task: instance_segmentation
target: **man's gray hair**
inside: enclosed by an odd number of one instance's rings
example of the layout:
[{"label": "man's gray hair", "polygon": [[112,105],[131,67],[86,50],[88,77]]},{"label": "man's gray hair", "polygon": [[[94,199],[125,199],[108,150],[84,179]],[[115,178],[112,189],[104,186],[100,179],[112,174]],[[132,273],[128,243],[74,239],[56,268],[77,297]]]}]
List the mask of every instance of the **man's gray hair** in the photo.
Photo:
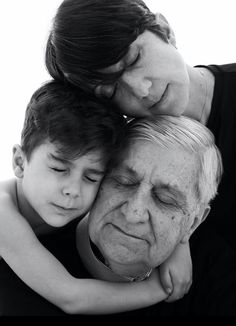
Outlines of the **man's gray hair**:
[{"label": "man's gray hair", "polygon": [[160,115],[154,118],[148,119],[134,119],[128,124],[125,142],[127,146],[133,140],[147,140],[167,148],[172,148],[176,146],[180,146],[185,150],[196,155],[199,160],[199,168],[198,179],[196,183],[196,189],[197,199],[203,204],[207,204],[216,196],[218,187],[223,171],[221,155],[214,141],[214,136],[208,128],[195,120],[183,116],[179,117]]}]

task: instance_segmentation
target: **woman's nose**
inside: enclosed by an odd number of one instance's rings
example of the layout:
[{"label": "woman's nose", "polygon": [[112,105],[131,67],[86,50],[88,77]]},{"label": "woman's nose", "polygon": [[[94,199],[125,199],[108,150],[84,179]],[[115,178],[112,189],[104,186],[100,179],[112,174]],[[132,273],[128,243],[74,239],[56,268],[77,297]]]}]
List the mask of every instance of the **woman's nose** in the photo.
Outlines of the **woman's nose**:
[{"label": "woman's nose", "polygon": [[119,81],[120,81],[121,85],[131,92],[136,97],[141,98],[141,99],[149,96],[150,91],[152,84],[151,80],[148,79],[141,75],[138,75],[131,72],[124,72]]}]

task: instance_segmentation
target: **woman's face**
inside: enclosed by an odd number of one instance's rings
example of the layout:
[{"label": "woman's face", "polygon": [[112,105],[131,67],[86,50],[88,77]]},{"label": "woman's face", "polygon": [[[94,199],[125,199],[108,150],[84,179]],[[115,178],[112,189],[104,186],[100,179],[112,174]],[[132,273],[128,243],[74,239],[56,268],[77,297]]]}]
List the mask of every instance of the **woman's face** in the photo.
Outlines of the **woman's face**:
[{"label": "woman's face", "polygon": [[107,85],[100,85],[95,88],[95,94],[99,97],[106,97],[116,104],[122,113],[128,116],[135,117],[145,117],[160,114],[165,114],[177,116],[181,115],[185,110],[189,101],[189,78],[186,65],[175,47],[155,34],[149,31],[145,31],[132,43],[127,54],[117,63],[101,70],[105,73],[117,72],[124,69],[123,75],[114,83]]}]

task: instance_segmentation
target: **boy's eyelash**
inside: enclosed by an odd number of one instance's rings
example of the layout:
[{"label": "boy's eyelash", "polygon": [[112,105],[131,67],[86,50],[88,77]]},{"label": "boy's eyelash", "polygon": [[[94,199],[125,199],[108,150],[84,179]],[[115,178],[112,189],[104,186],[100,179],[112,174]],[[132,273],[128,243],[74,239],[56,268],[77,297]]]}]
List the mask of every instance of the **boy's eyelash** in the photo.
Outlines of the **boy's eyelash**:
[{"label": "boy's eyelash", "polygon": [[53,167],[50,167],[50,169],[54,170],[52,171],[61,172],[65,172],[68,170],[64,169],[61,169]]},{"label": "boy's eyelash", "polygon": [[94,178],[87,177],[85,178],[91,182],[96,183],[94,182],[98,182],[98,180]]}]

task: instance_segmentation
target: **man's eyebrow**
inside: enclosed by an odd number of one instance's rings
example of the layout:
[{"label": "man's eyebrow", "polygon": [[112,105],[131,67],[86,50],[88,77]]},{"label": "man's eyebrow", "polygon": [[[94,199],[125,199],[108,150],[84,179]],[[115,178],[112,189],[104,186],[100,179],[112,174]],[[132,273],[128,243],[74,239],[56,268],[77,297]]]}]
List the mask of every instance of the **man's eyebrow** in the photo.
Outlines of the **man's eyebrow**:
[{"label": "man's eyebrow", "polygon": [[117,169],[118,171],[122,171],[121,170],[133,176],[134,177],[138,177],[138,174],[136,170],[124,163],[122,163]]}]

